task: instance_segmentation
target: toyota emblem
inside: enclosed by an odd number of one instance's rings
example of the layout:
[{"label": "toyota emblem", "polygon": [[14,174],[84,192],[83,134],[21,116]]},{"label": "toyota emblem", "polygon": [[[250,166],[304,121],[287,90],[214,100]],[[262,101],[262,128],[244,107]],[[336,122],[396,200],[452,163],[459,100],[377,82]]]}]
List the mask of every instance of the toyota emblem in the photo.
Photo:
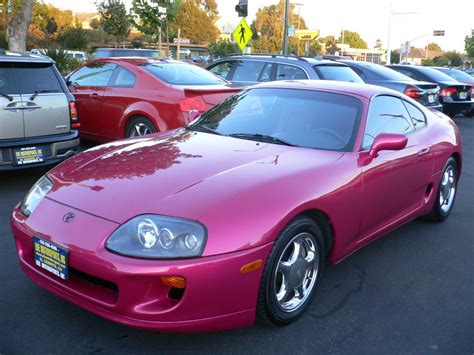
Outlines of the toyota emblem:
[{"label": "toyota emblem", "polygon": [[66,213],[63,217],[63,221],[66,223],[69,223],[70,222],[75,218],[75,214],[71,212]]}]

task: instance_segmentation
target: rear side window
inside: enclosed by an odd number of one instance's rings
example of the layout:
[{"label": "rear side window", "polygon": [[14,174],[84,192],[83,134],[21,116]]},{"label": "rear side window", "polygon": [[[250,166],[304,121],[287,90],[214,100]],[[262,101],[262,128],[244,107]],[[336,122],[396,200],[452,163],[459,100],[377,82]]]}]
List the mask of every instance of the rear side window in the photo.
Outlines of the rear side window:
[{"label": "rear side window", "polygon": [[407,109],[414,127],[416,129],[420,129],[426,126],[426,118],[422,111],[410,103],[406,101],[402,101]]},{"label": "rear side window", "polygon": [[417,79],[415,73],[412,72],[408,70],[406,70],[402,68],[397,68],[396,71],[400,72],[402,74],[414,79]]},{"label": "rear side window", "polygon": [[221,85],[226,83],[226,82],[204,69],[194,65],[177,63],[165,63],[157,62],[157,63],[142,65],[141,67],[159,79],[167,83],[175,85]]},{"label": "rear side window", "polygon": [[13,66],[19,81],[19,86],[22,94],[32,94],[36,92],[53,93],[59,93],[64,91],[57,76],[54,71],[52,64],[46,63],[15,63]]},{"label": "rear side window", "polygon": [[237,67],[233,76],[232,81],[239,82],[255,82],[255,83],[259,81],[260,75],[264,69],[266,65],[266,63],[262,61],[254,61],[246,60],[244,61],[239,61]]},{"label": "rear side window", "polygon": [[314,66],[314,69],[321,79],[326,80],[332,80],[352,82],[363,83],[360,77],[350,68],[345,66],[337,65],[321,65],[317,66]]},{"label": "rear side window", "polygon": [[382,133],[388,133],[407,134],[413,131],[413,126],[411,120],[408,116],[408,112],[400,99],[389,96],[378,96],[371,101],[364,135],[362,148],[367,149],[370,147],[377,136]]},{"label": "rear side window", "polygon": [[0,63],[0,93],[3,94],[19,94],[19,89],[17,85],[16,86],[17,82],[14,77],[12,68],[11,64],[4,63]]},{"label": "rear side window", "polygon": [[301,80],[308,79],[308,77],[304,70],[298,67],[290,65],[278,64],[277,69],[276,80]]},{"label": "rear side window", "polygon": [[229,73],[232,69],[235,63],[234,61],[225,61],[227,62],[222,62],[210,68],[209,71],[225,79],[227,79],[227,77]]},{"label": "rear side window", "polygon": [[122,67],[118,67],[116,76],[115,77],[111,85],[111,86],[118,87],[134,87],[136,80],[136,76],[130,71]]},{"label": "rear side window", "polygon": [[95,62],[81,68],[69,77],[69,82],[74,86],[97,87],[106,87],[108,84],[116,67],[118,67],[114,64],[105,62]]}]

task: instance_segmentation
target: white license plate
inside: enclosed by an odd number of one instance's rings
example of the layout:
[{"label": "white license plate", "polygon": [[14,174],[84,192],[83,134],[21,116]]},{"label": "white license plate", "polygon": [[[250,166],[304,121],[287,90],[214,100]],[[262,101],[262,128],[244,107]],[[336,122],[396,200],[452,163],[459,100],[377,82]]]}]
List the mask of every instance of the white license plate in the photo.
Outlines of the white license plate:
[{"label": "white license plate", "polygon": [[434,103],[435,101],[435,95],[428,95],[428,102],[430,103]]},{"label": "white license plate", "polygon": [[460,92],[459,94],[459,98],[462,99],[466,99],[467,97],[467,92]]}]

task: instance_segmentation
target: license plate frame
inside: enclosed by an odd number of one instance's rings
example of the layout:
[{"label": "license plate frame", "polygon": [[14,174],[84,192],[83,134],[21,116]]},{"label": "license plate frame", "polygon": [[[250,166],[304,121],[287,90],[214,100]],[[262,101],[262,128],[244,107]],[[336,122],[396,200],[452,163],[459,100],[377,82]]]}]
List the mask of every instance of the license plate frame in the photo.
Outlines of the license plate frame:
[{"label": "license plate frame", "polygon": [[69,250],[54,243],[35,236],[33,238],[33,247],[34,261],[35,265],[43,270],[45,270],[63,280],[67,280],[69,277]]},{"label": "license plate frame", "polygon": [[466,92],[459,92],[459,97],[462,101],[463,100],[467,99],[468,95],[468,93]]},{"label": "license plate frame", "polygon": [[35,146],[31,146],[29,147],[14,148],[14,156],[16,165],[26,165],[45,162],[44,156],[43,149]]}]

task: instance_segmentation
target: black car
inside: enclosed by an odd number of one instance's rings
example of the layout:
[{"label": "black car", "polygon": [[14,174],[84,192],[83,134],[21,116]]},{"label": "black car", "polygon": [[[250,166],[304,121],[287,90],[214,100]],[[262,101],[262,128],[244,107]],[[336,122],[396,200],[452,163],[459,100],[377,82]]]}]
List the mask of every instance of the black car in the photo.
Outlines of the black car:
[{"label": "black car", "polygon": [[460,113],[471,111],[473,103],[471,98],[472,86],[464,84],[441,72],[435,69],[428,67],[404,65],[389,65],[388,67],[412,78],[416,80],[428,81],[437,84],[440,88],[440,102],[443,106],[443,113],[444,113],[452,117]]},{"label": "black car", "polygon": [[206,67],[213,73],[235,84],[244,86],[264,82],[279,80],[303,80],[307,79],[316,80],[332,80],[364,83],[346,64],[327,60],[321,60],[299,56],[265,55],[253,55],[233,55],[219,59]]},{"label": "black car", "polygon": [[439,86],[429,82],[416,80],[384,66],[377,64],[366,62],[361,62],[349,60],[344,60],[340,61],[352,68],[362,79],[366,83],[386,87],[401,92],[418,101],[425,106],[432,109],[442,110],[442,106],[439,101]]}]

